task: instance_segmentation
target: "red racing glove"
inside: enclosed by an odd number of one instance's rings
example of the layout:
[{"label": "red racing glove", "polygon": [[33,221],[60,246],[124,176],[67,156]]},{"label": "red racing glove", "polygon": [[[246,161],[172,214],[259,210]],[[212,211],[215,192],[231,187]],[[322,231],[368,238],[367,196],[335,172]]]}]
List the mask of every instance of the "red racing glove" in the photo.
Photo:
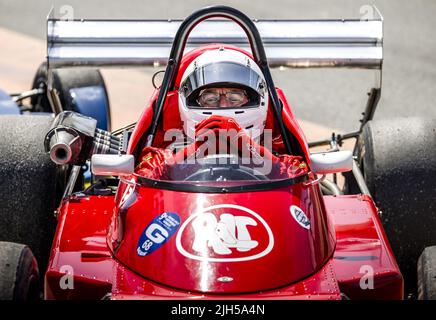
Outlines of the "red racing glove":
[{"label": "red racing glove", "polygon": [[[196,127],[196,135],[202,137],[207,134],[213,134],[219,139],[215,139],[217,143],[225,144],[226,150],[235,151],[241,156],[258,157],[263,157],[269,160],[276,161],[280,160],[272,154],[269,150],[253,141],[249,135],[245,131],[233,118],[222,116],[214,115],[200,122]],[[224,145],[217,145],[215,150],[219,150]]]},{"label": "red racing glove", "polygon": [[136,166],[135,171],[137,174],[150,179],[159,179],[164,177],[166,170],[167,160],[171,160],[172,156],[171,152],[168,150],[152,147],[145,147],[142,151],[140,155],[140,163]]},{"label": "red racing glove", "polygon": [[280,163],[279,164],[279,171],[280,175],[284,175],[285,177],[292,178],[299,176],[308,172],[308,168],[302,157],[300,156],[281,155],[279,158]]},{"label": "red racing glove", "polygon": [[[197,153],[200,156],[205,156],[213,149],[218,154],[221,147],[228,146],[229,142],[225,133],[226,133],[233,129],[236,134],[239,130],[243,130],[239,126],[233,119],[215,115],[201,121],[201,122],[196,125],[195,141],[193,142],[185,148],[176,153],[174,158],[176,162],[182,161],[191,156],[196,156]],[[220,131],[225,134],[220,135]]]}]

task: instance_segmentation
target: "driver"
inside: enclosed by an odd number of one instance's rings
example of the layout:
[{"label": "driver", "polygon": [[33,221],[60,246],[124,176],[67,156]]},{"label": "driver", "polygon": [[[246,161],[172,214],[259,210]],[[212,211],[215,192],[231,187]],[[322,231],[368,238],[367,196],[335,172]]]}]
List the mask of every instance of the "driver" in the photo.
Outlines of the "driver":
[{"label": "driver", "polygon": [[183,132],[186,139],[190,142],[187,146],[176,152],[166,149],[151,147],[145,147],[139,156],[140,161],[136,168],[136,173],[151,179],[168,179],[168,169],[172,164],[181,162],[193,155],[215,153],[228,152],[251,158],[261,158],[272,163],[275,171],[279,171],[280,175],[291,178],[307,172],[307,167],[301,156],[284,155],[276,156],[267,148],[259,144],[263,137],[269,102],[267,89],[263,74],[257,64],[247,55],[236,50],[220,48],[206,51],[201,54],[188,65],[181,79],[179,93],[179,111],[183,126]]}]

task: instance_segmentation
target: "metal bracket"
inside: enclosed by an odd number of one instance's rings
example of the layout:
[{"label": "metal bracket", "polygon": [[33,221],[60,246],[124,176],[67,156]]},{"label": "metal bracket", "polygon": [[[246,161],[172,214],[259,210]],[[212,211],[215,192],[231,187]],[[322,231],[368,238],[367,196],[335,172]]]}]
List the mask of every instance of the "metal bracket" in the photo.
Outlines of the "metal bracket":
[{"label": "metal bracket", "polygon": [[312,180],[308,182],[304,182],[303,185],[306,187],[312,186],[318,183],[321,183],[326,177],[326,175],[325,174],[320,177],[314,180]]},{"label": "metal bracket", "polygon": [[367,186],[364,178],[362,173],[359,168],[356,160],[353,160],[353,165],[352,172],[355,178],[360,190],[362,194],[370,195],[370,192]]},{"label": "metal bracket", "polygon": [[80,173],[81,166],[73,166],[72,170],[71,171],[70,176],[67,183],[63,197],[63,199],[70,196],[72,194],[75,184]]}]

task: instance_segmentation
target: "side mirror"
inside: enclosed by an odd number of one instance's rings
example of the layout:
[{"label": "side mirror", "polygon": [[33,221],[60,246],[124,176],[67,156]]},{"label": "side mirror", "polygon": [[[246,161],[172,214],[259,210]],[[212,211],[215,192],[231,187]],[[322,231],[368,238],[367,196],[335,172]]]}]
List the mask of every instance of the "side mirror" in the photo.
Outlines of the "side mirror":
[{"label": "side mirror", "polygon": [[125,155],[103,154],[93,154],[91,160],[91,170],[93,174],[103,176],[113,175],[115,176],[128,175],[134,172],[134,155]]},{"label": "side mirror", "polygon": [[320,153],[315,153],[310,155],[311,169],[314,173],[323,175],[328,174],[343,172],[351,171],[353,166],[353,156],[351,151],[347,150],[348,151],[343,151]]}]

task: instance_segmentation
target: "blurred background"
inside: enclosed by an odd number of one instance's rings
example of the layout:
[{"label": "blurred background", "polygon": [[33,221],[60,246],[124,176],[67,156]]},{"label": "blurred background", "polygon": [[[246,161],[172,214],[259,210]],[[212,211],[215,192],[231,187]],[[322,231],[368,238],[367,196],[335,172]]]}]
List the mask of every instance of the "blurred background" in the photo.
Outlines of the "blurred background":
[{"label": "blurred background", "polygon": [[[158,1],[140,0],[121,1],[109,0],[61,0],[57,1],[47,0],[32,1],[18,0],[0,0],[0,88],[12,93],[29,89],[36,69],[45,58],[46,50],[45,38],[46,16],[53,5],[56,18],[90,18],[183,19],[198,8],[213,4],[225,4],[239,9],[252,18],[263,19],[361,18],[368,13],[369,5],[376,5],[384,18],[384,60],[382,97],[374,119],[402,116],[409,117],[415,116],[436,117],[436,38],[434,34],[436,27],[436,1],[428,0],[407,1],[403,0],[372,1],[366,0],[335,0],[323,1],[313,0],[297,1],[291,0],[245,1],[205,1],[195,0],[173,1],[162,0]],[[325,138],[332,130],[341,133],[358,129],[360,114],[364,109],[368,90],[375,81],[371,71],[335,70],[273,70],[274,83],[284,90],[309,139]],[[112,129],[135,122],[152,91],[151,77],[156,70],[144,69],[104,69],[103,73],[109,93],[112,112]]]}]

